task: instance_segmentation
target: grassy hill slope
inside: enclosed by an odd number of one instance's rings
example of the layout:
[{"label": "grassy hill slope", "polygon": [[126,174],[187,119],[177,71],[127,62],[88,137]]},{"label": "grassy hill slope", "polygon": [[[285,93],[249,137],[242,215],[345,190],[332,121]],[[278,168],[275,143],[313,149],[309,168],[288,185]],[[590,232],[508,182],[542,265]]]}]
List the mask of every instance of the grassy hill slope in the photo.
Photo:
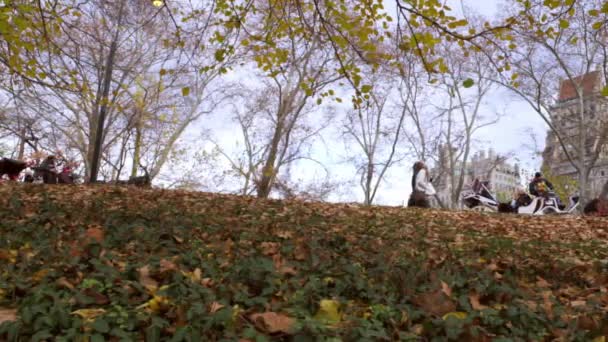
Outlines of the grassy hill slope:
[{"label": "grassy hill slope", "polygon": [[567,217],[529,217],[415,209],[275,201],[225,195],[103,186],[31,186],[18,184],[0,186],[0,323],[0,340],[116,341],[120,340],[173,341],[258,341],[281,340],[305,341],[460,340],[479,341],[560,340],[601,341],[608,333],[608,219]]}]

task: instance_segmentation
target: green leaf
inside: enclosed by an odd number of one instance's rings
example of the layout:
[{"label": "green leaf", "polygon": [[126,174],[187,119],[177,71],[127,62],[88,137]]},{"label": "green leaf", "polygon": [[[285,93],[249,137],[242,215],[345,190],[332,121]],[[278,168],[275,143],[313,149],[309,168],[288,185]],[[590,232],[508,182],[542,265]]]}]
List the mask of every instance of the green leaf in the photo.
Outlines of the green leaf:
[{"label": "green leaf", "polygon": [[596,17],[599,15],[599,11],[595,9],[591,9],[593,10],[589,10],[588,14],[591,16]]},{"label": "green leaf", "polygon": [[95,334],[91,336],[91,342],[105,342],[103,335],[99,334]]},{"label": "green leaf", "polygon": [[603,26],[603,22],[595,22],[592,26],[592,27],[594,30],[598,30]]},{"label": "green leaf", "polygon": [[464,81],[463,80],[463,85],[465,88],[469,88],[473,86],[475,82],[470,78],[469,78]]},{"label": "green leaf", "polygon": [[92,325],[93,329],[94,329],[99,332],[104,333],[108,333],[110,330],[110,328],[106,320],[102,318],[97,318]]},{"label": "green leaf", "polygon": [[361,92],[364,93],[369,93],[371,91],[372,87],[371,85],[363,85],[361,88]]},{"label": "green leaf", "polygon": [[608,86],[606,86],[602,88],[601,93],[602,96],[607,96],[608,98]]},{"label": "green leaf", "polygon": [[190,89],[189,87],[186,87],[182,88],[182,96],[186,97],[187,96],[190,94]]},{"label": "green leaf", "polygon": [[570,25],[568,20],[562,19],[560,19],[559,23],[559,27],[563,29],[567,29]]}]

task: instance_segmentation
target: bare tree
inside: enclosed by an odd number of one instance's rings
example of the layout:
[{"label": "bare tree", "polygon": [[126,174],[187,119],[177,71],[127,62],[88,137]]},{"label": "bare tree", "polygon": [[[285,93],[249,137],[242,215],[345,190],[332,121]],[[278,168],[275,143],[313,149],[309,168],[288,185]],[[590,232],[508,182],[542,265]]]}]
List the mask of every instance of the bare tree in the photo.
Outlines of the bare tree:
[{"label": "bare tree", "polygon": [[[435,160],[435,177],[434,182],[441,189],[448,189],[448,201],[445,205],[453,208],[457,207],[468,171],[471,152],[474,148],[475,136],[481,128],[494,124],[499,120],[497,115],[486,116],[482,114],[482,105],[485,98],[492,87],[492,83],[488,79],[494,71],[492,67],[482,62],[482,56],[465,57],[460,49],[445,45],[444,52],[447,72],[439,77],[437,84],[429,86],[433,95],[440,100],[433,110],[421,111],[420,107],[409,105],[412,119],[415,124],[418,140],[409,139],[424,145],[417,155],[420,159],[429,157]],[[427,133],[422,125],[422,114],[432,118],[434,122],[440,122],[439,129],[434,131],[440,137],[430,140],[425,136],[433,137],[433,131]],[[468,82],[474,83],[469,89],[464,84]],[[430,141],[436,144],[429,149],[427,145]]]},{"label": "bare tree", "polygon": [[[397,80],[384,70],[376,73],[370,72],[370,76],[364,79],[367,85],[371,86],[371,90],[367,96],[367,102],[348,112],[343,127],[347,142],[354,141],[361,152],[361,158],[353,157],[360,179],[359,183],[364,195],[364,205],[371,205],[377,196],[380,185],[384,180],[387,170],[403,158],[403,152],[398,150],[408,107],[404,106],[398,107],[388,101],[394,94],[394,87]],[[409,92],[407,96],[412,96]]]},{"label": "bare tree", "polygon": [[[545,122],[550,130],[544,155],[545,162],[550,164],[555,173],[576,175],[578,179],[580,200],[584,204],[590,194],[590,176],[606,147],[608,131],[608,118],[600,113],[605,110],[605,105],[600,93],[602,75],[595,70],[608,63],[601,41],[605,38],[597,39],[604,34],[591,28],[594,20],[588,10],[598,5],[598,1],[579,2],[572,4],[573,14],[567,25],[551,20],[546,20],[533,29],[525,26],[514,29],[511,55],[511,72],[502,72],[497,82],[509,89],[526,101]],[[540,6],[540,1],[533,1],[539,6],[532,6],[527,10],[532,15],[542,17],[546,9]],[[553,146],[560,146],[556,150]]]}]

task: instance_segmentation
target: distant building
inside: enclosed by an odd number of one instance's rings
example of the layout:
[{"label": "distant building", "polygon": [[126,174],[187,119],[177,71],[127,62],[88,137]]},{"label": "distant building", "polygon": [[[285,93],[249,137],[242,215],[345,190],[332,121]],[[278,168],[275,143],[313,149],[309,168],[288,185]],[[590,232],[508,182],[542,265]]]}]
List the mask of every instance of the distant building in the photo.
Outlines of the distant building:
[{"label": "distant building", "polygon": [[[463,190],[467,190],[476,177],[481,181],[490,181],[490,191],[496,196],[502,197],[505,196],[510,198],[511,194],[516,188],[521,187],[521,182],[520,169],[518,164],[511,164],[507,162],[507,158],[496,154],[493,149],[489,149],[486,155],[485,151],[476,152],[466,166],[466,168],[463,186]],[[443,174],[436,186],[438,196],[444,204],[450,203],[450,198],[452,191],[452,179],[454,176],[456,183],[459,176],[462,163],[460,162],[454,174]],[[441,164],[447,165],[447,148],[443,147],[440,152],[440,156]],[[432,174],[436,174],[440,171],[436,168]]]},{"label": "distant building", "polygon": [[[598,70],[570,80],[561,80],[558,99],[551,109],[552,122],[563,134],[563,140],[577,142],[579,137],[578,118],[580,111],[580,102],[576,92],[575,84],[579,84],[582,90],[585,114],[588,119],[584,126],[587,132],[594,132],[599,124],[607,124],[608,118],[608,102],[605,97],[601,95],[602,83],[602,75]],[[577,179],[577,172],[568,159],[554,132],[549,130],[546,139],[545,148],[543,152],[543,167],[548,168],[553,176],[570,176]],[[596,196],[601,190],[602,186],[608,179],[608,151],[602,150],[590,174],[588,188],[591,196]],[[586,137],[585,148],[586,159],[591,159],[601,137],[599,133]],[[575,147],[565,142],[567,149],[576,158],[577,152]]]}]

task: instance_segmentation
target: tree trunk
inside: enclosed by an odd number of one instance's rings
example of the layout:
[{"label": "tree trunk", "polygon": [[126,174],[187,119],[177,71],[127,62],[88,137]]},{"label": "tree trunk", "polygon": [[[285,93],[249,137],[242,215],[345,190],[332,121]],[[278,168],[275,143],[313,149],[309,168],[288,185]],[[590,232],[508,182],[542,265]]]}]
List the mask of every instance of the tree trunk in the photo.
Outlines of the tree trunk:
[{"label": "tree trunk", "polygon": [[19,141],[18,154],[17,159],[19,160],[23,160],[25,151],[26,138],[25,133],[26,135],[26,131],[24,127],[22,127],[20,133],[20,137]]},{"label": "tree trunk", "polygon": [[94,136],[95,136],[95,142],[92,154],[90,177],[89,181],[93,182],[97,181],[103,144],[105,120],[109,105],[108,100],[111,84],[115,56],[118,45],[118,41],[124,6],[124,0],[121,0],[118,17],[118,21],[115,34],[110,46],[110,48],[104,69],[103,83],[102,88],[101,106],[97,120],[97,125]]},{"label": "tree trunk", "polygon": [[606,181],[605,184],[604,184],[601,192],[599,198],[604,200],[608,200],[608,181]]},{"label": "tree trunk", "polygon": [[131,177],[136,177],[137,175],[138,168],[140,164],[141,160],[141,152],[142,136],[141,123],[138,121],[135,128],[135,137],[134,148],[133,163],[131,173]]},{"label": "tree trunk", "polygon": [[282,117],[277,122],[277,124],[272,141],[270,148],[269,153],[264,166],[262,170],[262,174],[260,180],[257,185],[257,198],[268,198],[272,189],[272,186],[278,170],[275,170],[275,164],[278,153],[279,145],[282,134],[282,126],[283,128]]}]

